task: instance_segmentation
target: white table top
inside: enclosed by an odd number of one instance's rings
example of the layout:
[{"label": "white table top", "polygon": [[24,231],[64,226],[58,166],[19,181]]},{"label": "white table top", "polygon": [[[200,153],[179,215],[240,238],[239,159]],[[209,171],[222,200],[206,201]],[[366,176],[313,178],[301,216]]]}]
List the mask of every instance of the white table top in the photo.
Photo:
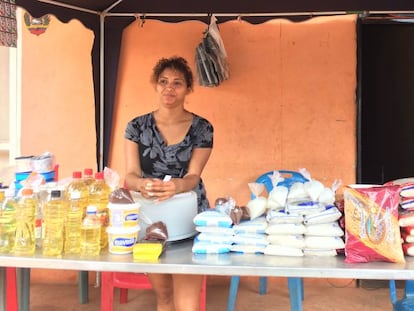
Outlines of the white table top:
[{"label": "white table top", "polygon": [[344,263],[344,256],[340,255],[333,257],[286,257],[257,254],[245,254],[235,253],[202,255],[191,253],[192,241],[172,242],[161,256],[158,262],[134,262],[132,254],[122,255],[116,255],[105,252],[98,257],[89,259],[84,259],[77,256],[64,256],[60,258],[45,257],[38,253],[31,257],[27,257],[8,255],[0,255],[0,266],[12,266],[22,268],[61,269],[62,270],[135,272],[177,273],[184,274],[257,276],[292,277],[331,278],[385,279],[403,280],[408,279],[414,279],[414,257],[406,257],[406,263],[400,264],[383,262],[361,263]]}]

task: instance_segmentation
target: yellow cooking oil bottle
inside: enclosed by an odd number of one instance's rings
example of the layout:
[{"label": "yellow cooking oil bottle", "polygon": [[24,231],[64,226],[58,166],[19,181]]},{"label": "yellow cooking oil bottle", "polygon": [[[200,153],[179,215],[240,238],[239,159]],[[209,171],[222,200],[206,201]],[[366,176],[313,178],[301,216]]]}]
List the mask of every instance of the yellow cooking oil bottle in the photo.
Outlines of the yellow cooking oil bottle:
[{"label": "yellow cooking oil bottle", "polygon": [[72,174],[72,180],[68,185],[65,192],[67,200],[70,201],[72,194],[75,192],[79,194],[79,204],[81,205],[83,213],[83,218],[86,213],[86,209],[88,205],[89,197],[89,189],[82,178],[82,172],[80,171],[74,171]]},{"label": "yellow cooking oil bottle", "polygon": [[29,188],[22,188],[17,200],[16,209],[16,225],[15,238],[13,250],[13,254],[22,256],[29,255],[33,255],[35,252],[35,238],[34,234],[35,220],[35,216],[37,204],[35,199],[33,195],[33,189]]},{"label": "yellow cooking oil bottle", "polygon": [[101,246],[100,248],[101,228],[101,223],[97,215],[97,210],[96,206],[89,205],[86,211],[86,215],[82,222],[81,229],[81,257],[87,257],[96,256],[100,254]]},{"label": "yellow cooking oil bottle", "polygon": [[103,172],[96,172],[95,175],[95,181],[90,185],[89,190],[89,205],[94,205],[97,209],[97,216],[101,222],[101,241],[100,239],[101,250],[108,246],[108,236],[106,232],[106,229],[108,225],[108,205],[109,197],[111,190],[109,186],[105,181]]},{"label": "yellow cooking oil bottle", "polygon": [[43,213],[43,227],[44,225],[42,236],[42,252],[44,256],[53,257],[61,257],[63,252],[64,238],[64,225],[65,215],[68,208],[68,203],[62,191],[58,189],[53,189],[55,190],[51,190],[50,196],[44,206]]},{"label": "yellow cooking oil bottle", "polygon": [[16,201],[14,197],[15,193],[14,189],[8,188],[0,192],[0,196],[3,196],[2,200],[0,214],[0,253],[8,253],[12,251],[14,245],[16,226]]},{"label": "yellow cooking oil bottle", "polygon": [[80,254],[81,233],[81,229],[83,214],[83,209],[81,200],[80,196],[80,192],[74,190],[70,195],[69,206],[66,214],[65,223],[65,231],[64,254]]},{"label": "yellow cooking oil bottle", "polygon": [[89,187],[95,180],[93,173],[93,169],[91,168],[85,168],[84,170],[83,179],[84,183]]}]

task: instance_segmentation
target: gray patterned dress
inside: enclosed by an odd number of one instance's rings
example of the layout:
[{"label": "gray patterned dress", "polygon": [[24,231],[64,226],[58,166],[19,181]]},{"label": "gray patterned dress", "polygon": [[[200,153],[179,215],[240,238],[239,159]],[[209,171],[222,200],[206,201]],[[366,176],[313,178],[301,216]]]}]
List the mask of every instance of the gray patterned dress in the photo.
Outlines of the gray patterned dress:
[{"label": "gray patterned dress", "polygon": [[[187,174],[193,148],[213,148],[213,126],[209,121],[193,113],[193,118],[191,126],[184,139],[179,143],[172,145],[166,145],[156,125],[152,112],[132,119],[127,125],[125,133],[125,138],[138,144],[140,153],[140,163],[144,178],[158,178],[163,179],[165,175],[170,175],[174,178],[181,178]],[[207,199],[205,187],[201,178],[199,183],[194,190],[197,194],[198,198],[198,212],[204,211],[209,208],[209,203]]]}]

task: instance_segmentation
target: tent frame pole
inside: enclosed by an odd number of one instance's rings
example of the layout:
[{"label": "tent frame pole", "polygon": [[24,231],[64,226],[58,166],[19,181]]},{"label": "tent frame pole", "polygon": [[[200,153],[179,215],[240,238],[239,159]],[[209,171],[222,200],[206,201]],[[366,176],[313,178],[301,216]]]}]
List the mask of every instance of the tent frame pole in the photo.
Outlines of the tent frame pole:
[{"label": "tent frame pole", "polygon": [[105,74],[104,61],[105,54],[104,47],[105,41],[104,43],[105,31],[105,18],[106,14],[102,13],[100,16],[100,72],[99,76],[100,80],[100,120],[99,129],[100,133],[99,148],[99,156],[98,171],[103,171],[103,152],[104,146],[103,148],[104,134],[104,95],[105,91],[104,78]]}]

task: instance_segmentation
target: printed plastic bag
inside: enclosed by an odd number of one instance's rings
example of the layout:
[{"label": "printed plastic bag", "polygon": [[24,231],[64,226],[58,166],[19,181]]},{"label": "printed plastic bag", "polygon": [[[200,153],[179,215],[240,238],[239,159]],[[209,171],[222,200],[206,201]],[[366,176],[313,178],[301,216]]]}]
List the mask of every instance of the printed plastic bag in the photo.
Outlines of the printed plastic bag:
[{"label": "printed plastic bag", "polygon": [[358,262],[364,262],[381,261],[401,263],[405,262],[404,256],[401,243],[400,230],[398,222],[398,211],[399,197],[398,186],[372,186],[355,185],[344,187],[345,220],[346,236],[345,253],[346,257],[345,262],[351,263]]}]

